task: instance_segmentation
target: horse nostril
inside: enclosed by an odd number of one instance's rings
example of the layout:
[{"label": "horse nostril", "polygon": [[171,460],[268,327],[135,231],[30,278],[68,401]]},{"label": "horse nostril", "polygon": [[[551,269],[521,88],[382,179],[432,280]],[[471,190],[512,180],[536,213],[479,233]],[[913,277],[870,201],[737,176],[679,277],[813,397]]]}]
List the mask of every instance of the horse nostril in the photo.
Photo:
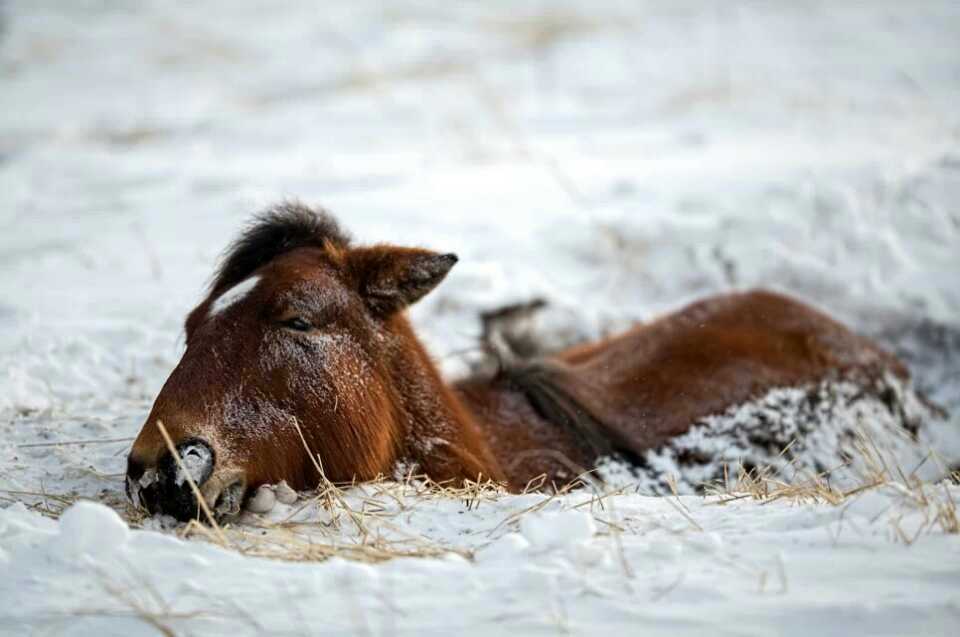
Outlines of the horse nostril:
[{"label": "horse nostril", "polygon": [[[213,473],[215,458],[213,450],[205,441],[198,439],[191,439],[179,443],[176,448],[179,461],[168,452],[161,457],[157,467],[157,479],[156,508],[159,512],[170,515],[181,521],[197,518],[199,514],[199,507],[190,482],[199,487],[205,483]],[[148,509],[154,512],[152,507],[148,505]]]},{"label": "horse nostril", "polygon": [[164,460],[169,460],[167,468],[168,473],[172,470],[172,477],[178,486],[190,486],[187,482],[187,475],[198,486],[202,485],[212,474],[214,465],[214,456],[213,451],[205,441],[198,439],[189,439],[178,444],[176,448],[177,452],[180,457],[179,463],[168,453],[161,461],[161,472],[164,472]]}]

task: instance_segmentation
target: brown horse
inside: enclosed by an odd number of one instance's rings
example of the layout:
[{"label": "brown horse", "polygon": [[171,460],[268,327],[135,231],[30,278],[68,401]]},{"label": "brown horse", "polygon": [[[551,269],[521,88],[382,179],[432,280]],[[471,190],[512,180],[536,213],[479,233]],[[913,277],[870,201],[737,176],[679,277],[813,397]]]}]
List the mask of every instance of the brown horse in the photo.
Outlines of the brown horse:
[{"label": "brown horse", "polygon": [[[189,472],[209,506],[220,514],[235,513],[251,488],[284,480],[298,490],[316,486],[318,477],[308,447],[332,482],[362,481],[393,474],[400,464],[439,481],[495,480],[517,490],[543,474],[547,485],[565,483],[611,456],[656,473],[655,456],[694,430],[722,426],[710,419],[762,399],[778,389],[802,388],[792,419],[828,382],[840,383],[897,409],[908,371],[893,357],[812,308],[774,293],[752,292],[715,297],[615,337],[548,356],[511,360],[494,374],[445,385],[403,311],[438,285],[458,260],[455,255],[389,245],[355,246],[327,213],[288,203],[261,216],[229,249],[205,299],[186,319],[186,352],[164,386],[128,457],[127,490],[134,502],[181,519],[196,518],[199,510],[182,470]],[[748,433],[745,446],[779,448],[791,441],[766,434],[777,430],[784,436],[807,433],[817,424],[809,418],[793,429],[769,415],[736,426]],[[672,450],[677,465],[708,466],[710,450],[689,445]],[[162,420],[183,462],[175,462],[160,433],[157,423]],[[901,408],[896,421],[907,431],[917,425]]]}]

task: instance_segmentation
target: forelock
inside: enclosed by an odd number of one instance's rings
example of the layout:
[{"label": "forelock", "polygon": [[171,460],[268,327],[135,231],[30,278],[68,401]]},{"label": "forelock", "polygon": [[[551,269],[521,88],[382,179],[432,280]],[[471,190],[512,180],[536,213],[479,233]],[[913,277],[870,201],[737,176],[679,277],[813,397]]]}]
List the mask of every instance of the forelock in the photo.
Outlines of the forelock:
[{"label": "forelock", "polygon": [[227,249],[215,274],[211,287],[213,292],[226,290],[241,282],[262,266],[283,254],[299,248],[308,247],[328,248],[332,246],[343,249],[349,245],[350,238],[328,212],[319,208],[311,208],[296,201],[277,205],[258,215],[253,221]]}]

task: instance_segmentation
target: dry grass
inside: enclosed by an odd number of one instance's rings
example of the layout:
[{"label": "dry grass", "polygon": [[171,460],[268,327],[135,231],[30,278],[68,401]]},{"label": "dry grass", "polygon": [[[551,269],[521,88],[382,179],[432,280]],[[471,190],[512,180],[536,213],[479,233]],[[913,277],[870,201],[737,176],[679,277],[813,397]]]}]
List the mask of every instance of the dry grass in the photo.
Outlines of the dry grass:
[{"label": "dry grass", "polygon": [[105,491],[93,497],[89,495],[74,492],[66,493],[56,493],[43,489],[39,491],[21,490],[8,490],[0,489],[0,500],[12,503],[16,502],[37,513],[51,519],[59,519],[63,513],[74,504],[82,500],[91,500],[105,505],[114,510],[133,528],[141,528],[148,516],[146,512],[133,506],[122,493],[115,491]]},{"label": "dry grass", "polygon": [[[944,469],[935,452],[931,451],[922,464],[907,473],[894,461],[885,457],[873,440],[861,432],[857,436],[853,446],[859,464],[865,468],[856,485],[841,489],[831,481],[831,477],[840,467],[818,473],[805,475],[800,471],[789,480],[767,467],[745,469],[741,464],[733,481],[727,477],[720,483],[705,485],[706,494],[714,499],[710,504],[723,505],[736,501],[748,499],[764,505],[783,500],[795,504],[823,504],[835,506],[845,506],[864,493],[871,491],[880,491],[892,497],[890,522],[897,538],[910,545],[924,532],[937,531],[948,534],[960,534],[960,521],[957,514],[957,504],[947,484],[955,476]],[[920,480],[916,474],[920,467],[928,461],[936,462],[947,478],[936,484]],[[911,534],[904,532],[901,523],[907,512],[918,512],[923,519],[917,530]],[[790,446],[781,453],[786,455]]]},{"label": "dry grass", "polygon": [[185,477],[197,503],[204,514],[205,518],[211,526],[221,544],[227,543],[227,540],[222,531],[215,516],[214,516],[200,490],[184,464],[162,421],[157,419],[157,426],[162,436],[168,451],[172,456],[177,464],[179,469]]},{"label": "dry grass", "polygon": [[550,8],[542,12],[527,14],[521,13],[482,20],[481,27],[498,34],[512,44],[515,49],[526,52],[539,52],[549,49],[566,40],[580,37],[603,30],[625,32],[637,27],[635,19],[622,15],[618,20],[602,19],[594,15],[572,12]]},{"label": "dry grass", "polygon": [[[426,476],[410,473],[398,480],[384,478],[360,484],[334,484],[325,477],[320,460],[311,451],[318,477],[317,489],[302,497],[283,520],[245,513],[239,520],[221,524],[208,509],[203,512],[208,524],[195,520],[177,529],[179,537],[199,539],[246,555],[290,561],[318,561],[335,557],[373,563],[404,557],[436,557],[453,554],[472,560],[474,550],[421,534],[410,527],[403,519],[453,505],[467,512],[489,506],[489,522],[477,526],[473,546],[480,546],[517,527],[523,517],[549,508],[587,511],[595,518],[603,535],[610,536],[626,576],[633,575],[622,547],[622,535],[629,532],[629,524],[616,513],[617,497],[631,491],[630,487],[609,488],[587,471],[567,486],[555,488],[532,504],[519,509],[510,507],[509,495],[503,486],[487,480],[454,485],[434,482]],[[925,532],[960,533],[957,503],[946,482],[935,484],[923,481],[887,460],[870,439],[862,436],[854,444],[862,467],[866,467],[857,484],[841,490],[831,478],[831,471],[805,475],[798,471],[789,480],[767,468],[738,469],[735,475],[705,487],[709,505],[721,505],[747,500],[762,506],[777,502],[843,507],[868,491],[881,491],[891,496],[890,521],[896,539],[909,545]],[[77,494],[59,494],[41,491],[0,491],[0,499],[19,502],[49,518],[57,518],[76,501],[91,498]],[[104,491],[95,499],[115,510],[132,528],[142,527],[147,520],[143,511],[134,508],[119,491]],[[673,496],[664,498],[695,533],[704,530],[674,489]],[[525,493],[542,492],[544,480],[529,483]]]},{"label": "dry grass", "polygon": [[[318,561],[335,557],[371,563],[406,557],[438,557],[453,554],[472,561],[474,551],[413,532],[400,521],[405,516],[455,503],[469,512],[487,506],[491,507],[491,527],[477,530],[474,535],[492,541],[499,534],[515,527],[523,516],[533,514],[559,502],[578,487],[586,485],[595,491],[590,498],[564,508],[587,509],[613,539],[626,574],[631,574],[619,538],[624,529],[615,520],[613,496],[625,493],[626,487],[603,491],[601,483],[587,474],[543,497],[533,504],[498,520],[494,506],[510,496],[504,486],[491,481],[468,481],[462,484],[438,483],[426,476],[409,473],[398,480],[379,479],[359,484],[337,485],[327,479],[318,458],[311,452],[318,475],[318,487],[281,521],[247,514],[240,525],[221,527],[226,540],[221,540],[211,529],[194,520],[181,531],[182,537],[196,537],[224,546],[229,546],[247,555],[290,561]],[[530,484],[525,492],[536,492],[544,483],[539,481]]]},{"label": "dry grass", "polygon": [[[245,516],[243,525],[224,527],[223,532],[236,549],[247,555],[292,561],[317,561],[337,557],[358,561],[374,563],[402,557],[437,557],[454,553],[471,560],[473,554],[468,550],[444,544],[428,537],[411,533],[393,520],[408,512],[428,506],[431,501],[458,500],[468,508],[476,508],[480,502],[503,494],[496,485],[476,483],[457,488],[428,482],[417,477],[400,483],[379,480],[361,485],[337,485],[323,479],[316,491],[283,520],[277,521],[258,516]],[[197,536],[219,543],[208,527],[192,521],[183,531],[185,537]],[[309,509],[307,521],[298,519],[299,514]]]}]

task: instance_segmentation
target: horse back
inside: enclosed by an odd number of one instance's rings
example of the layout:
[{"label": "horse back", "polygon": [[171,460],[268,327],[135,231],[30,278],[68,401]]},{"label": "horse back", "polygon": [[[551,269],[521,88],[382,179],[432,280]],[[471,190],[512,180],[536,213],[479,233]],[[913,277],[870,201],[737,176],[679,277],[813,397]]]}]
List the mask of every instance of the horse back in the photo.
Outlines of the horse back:
[{"label": "horse back", "polygon": [[805,386],[833,377],[867,382],[889,372],[905,379],[908,375],[904,365],[881,348],[806,304],[775,293],[758,291],[713,297],[602,342],[568,350],[547,361],[545,373],[558,394],[565,394],[619,450],[639,454],[687,431],[692,424],[705,417],[758,398],[775,388]]}]

